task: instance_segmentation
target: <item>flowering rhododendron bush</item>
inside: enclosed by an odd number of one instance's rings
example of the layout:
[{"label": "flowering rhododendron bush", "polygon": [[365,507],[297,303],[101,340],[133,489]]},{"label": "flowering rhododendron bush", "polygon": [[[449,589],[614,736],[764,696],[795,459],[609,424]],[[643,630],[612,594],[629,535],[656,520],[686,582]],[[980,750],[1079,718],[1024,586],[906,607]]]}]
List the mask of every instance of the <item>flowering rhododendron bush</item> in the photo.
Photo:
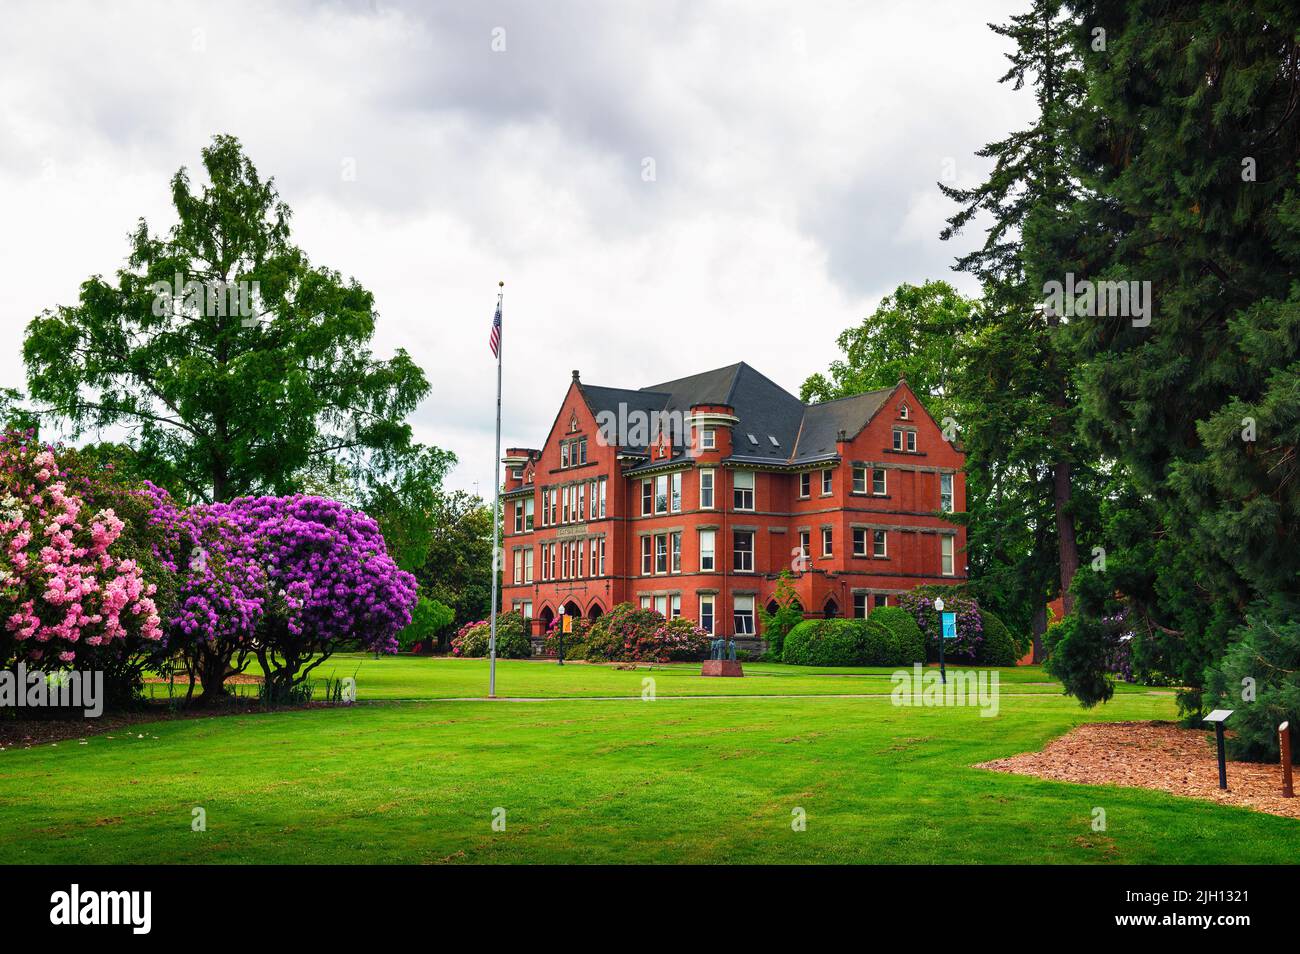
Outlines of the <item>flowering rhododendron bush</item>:
[{"label": "flowering rhododendron bush", "polygon": [[946,612],[956,613],[956,638],[948,640],[944,647],[945,658],[953,660],[974,661],[981,655],[984,641],[984,626],[978,603],[974,598],[960,595],[956,591],[933,587],[919,587],[915,590],[899,595],[898,605],[914,617],[925,638],[928,660],[937,661],[942,625],[939,613],[934,609],[933,601],[936,596],[943,596]]},{"label": "flowering rhododendron bush", "polygon": [[200,676],[205,696],[222,694],[225,677],[243,671],[254,658],[262,665],[271,698],[281,698],[335,651],[353,648],[395,653],[400,631],[410,623],[417,597],[415,577],[395,566],[375,520],[336,501],[307,496],[237,498],[234,502],[178,507],[164,490],[150,485],[154,519],[161,530],[160,560],[182,579],[174,612],[167,622],[169,646]]},{"label": "flowering rhododendron bush", "polygon": [[709,635],[683,616],[668,621],[656,611],[639,608],[628,602],[618,605],[592,623],[582,647],[583,657],[590,661],[619,661],[652,662],[689,661],[702,659],[709,649]]},{"label": "flowering rhododendron bush", "polygon": [[[3,662],[24,661],[44,669],[105,667],[112,658],[162,641],[163,625],[156,599],[157,584],[147,578],[128,535],[128,523],[110,503],[114,495],[60,460],[75,457],[74,453],[36,443],[30,434],[0,434],[0,616],[3,620]],[[118,499],[130,506],[130,497],[118,494]]]},{"label": "flowering rhododendron bush", "polygon": [[399,569],[388,553],[382,533],[374,519],[333,500],[296,494],[288,497],[247,497],[234,500],[221,512],[251,537],[266,578],[266,599],[259,618],[253,647],[274,696],[298,683],[335,650],[357,646],[377,652],[396,653],[399,632],[410,623],[417,596],[415,576]]}]

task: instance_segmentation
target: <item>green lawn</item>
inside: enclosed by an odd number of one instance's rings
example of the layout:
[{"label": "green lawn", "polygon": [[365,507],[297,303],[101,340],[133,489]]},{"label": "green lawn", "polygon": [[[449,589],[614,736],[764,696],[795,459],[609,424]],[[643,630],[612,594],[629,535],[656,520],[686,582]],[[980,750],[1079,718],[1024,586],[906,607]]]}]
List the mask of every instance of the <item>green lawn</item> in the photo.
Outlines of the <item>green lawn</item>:
[{"label": "green lawn", "polygon": [[[1081,721],[1172,718],[1172,696],[1129,687],[1107,705],[1086,713],[1035,670],[1004,671],[1000,716],[983,719],[975,708],[911,708],[891,706],[883,671],[824,671],[751,665],[744,680],[701,680],[697,667],[668,667],[652,672],[503,661],[498,672],[498,693],[551,701],[454,701],[485,692],[486,666],[478,661],[355,658],[330,663],[339,675],[358,672],[358,706],[176,721],[25,750],[0,751],[0,862],[918,862],[1291,863],[1300,827],[1291,820],[1140,790],[1052,783],[976,770],[972,763],[1036,748]],[[208,831],[190,831],[193,808],[206,809]],[[1093,808],[1106,809],[1107,832],[1091,831]],[[645,676],[656,678],[656,701],[640,700]],[[806,831],[791,830],[792,809],[806,811]],[[811,698],[737,698],[736,694],[815,695]],[[506,831],[491,829],[496,808],[505,809]]]}]

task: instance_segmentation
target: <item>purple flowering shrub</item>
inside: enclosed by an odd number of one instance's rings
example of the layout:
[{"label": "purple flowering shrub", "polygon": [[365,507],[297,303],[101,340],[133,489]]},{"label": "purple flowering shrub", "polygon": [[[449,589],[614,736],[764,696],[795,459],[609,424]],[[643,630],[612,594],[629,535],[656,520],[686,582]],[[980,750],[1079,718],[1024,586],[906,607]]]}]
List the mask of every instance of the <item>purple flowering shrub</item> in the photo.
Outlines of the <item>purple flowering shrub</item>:
[{"label": "purple flowering shrub", "polygon": [[159,559],[182,580],[175,610],[166,622],[168,648],[200,675],[205,696],[222,694],[224,680],[257,659],[265,675],[269,698],[282,698],[335,651],[357,647],[379,652],[396,652],[399,632],[409,624],[416,601],[415,577],[397,568],[374,520],[337,502],[315,497],[245,497],[226,503],[178,507],[162,489],[148,487],[163,540],[158,549]]},{"label": "purple flowering shrub", "polygon": [[903,594],[898,598],[898,605],[913,616],[921,630],[925,640],[927,658],[931,661],[937,660],[942,629],[941,619],[933,604],[936,595],[943,596],[946,612],[956,612],[957,637],[947,642],[944,648],[945,659],[974,662],[980,657],[984,639],[983,623],[977,600],[937,587],[922,587]]}]

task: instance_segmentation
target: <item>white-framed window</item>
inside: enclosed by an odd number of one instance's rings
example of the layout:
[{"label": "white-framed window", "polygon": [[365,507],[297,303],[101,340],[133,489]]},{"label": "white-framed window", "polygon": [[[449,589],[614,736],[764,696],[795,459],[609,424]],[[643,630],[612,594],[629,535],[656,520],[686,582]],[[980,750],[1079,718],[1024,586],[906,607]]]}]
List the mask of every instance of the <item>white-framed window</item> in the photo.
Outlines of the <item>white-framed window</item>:
[{"label": "white-framed window", "polygon": [[557,523],[557,509],[558,491],[555,487],[550,490],[550,512],[549,521],[552,526]]},{"label": "white-framed window", "polygon": [[561,545],[561,579],[566,579],[570,578],[569,559],[570,551],[568,545]]},{"label": "white-framed window", "polygon": [[668,475],[660,475],[655,478],[655,488],[654,511],[657,515],[668,512],[669,502],[669,480]]},{"label": "white-framed window", "polygon": [[682,536],[681,532],[675,532],[670,535],[670,572],[675,573],[680,573],[682,568],[681,564],[682,554]]},{"label": "white-framed window", "polygon": [[893,428],[892,432],[893,450],[900,451],[903,449],[903,436],[904,430],[901,428]]},{"label": "white-framed window", "polygon": [[713,634],[715,629],[715,616],[714,612],[715,600],[713,594],[700,594],[699,599],[699,627],[709,634]]},{"label": "white-framed window", "polygon": [[733,536],[733,570],[737,572],[753,572],[754,566],[754,540],[755,534],[751,531],[734,531]]},{"label": "white-framed window", "polygon": [[907,420],[910,415],[910,409],[906,403],[904,403],[899,405],[899,415],[900,419]]},{"label": "white-framed window", "polygon": [[867,468],[860,466],[854,466],[852,469],[852,489],[854,493],[867,493]]},{"label": "white-framed window", "polygon": [[586,566],[585,552],[586,550],[586,540],[579,540],[576,545],[576,550],[574,564],[575,568],[574,577],[582,577]]},{"label": "white-framed window", "polygon": [[605,538],[601,537],[599,541],[599,556],[598,575],[603,576],[605,575],[605,567],[606,545]]},{"label": "white-framed window", "polygon": [[650,515],[653,511],[653,481],[646,479],[642,481],[641,492],[641,515],[645,516]]},{"label": "white-framed window", "polygon": [[916,432],[909,429],[906,433],[906,448],[908,452],[915,452],[917,449]]},{"label": "white-framed window", "polygon": [[873,542],[873,556],[876,558],[887,558],[887,538],[886,531],[882,530],[872,530]]},{"label": "white-framed window", "polygon": [[589,483],[589,510],[587,513],[588,520],[595,520],[598,514],[598,483],[594,480]]},{"label": "white-framed window", "polygon": [[864,593],[853,593],[853,618],[866,618],[869,612],[868,603],[868,594]]},{"label": "white-framed window", "polygon": [[570,493],[570,487],[565,486],[562,493],[561,510],[561,523],[569,523]]},{"label": "white-framed window", "polygon": [[700,564],[700,572],[713,572],[715,568],[715,545],[716,535],[714,530],[699,530]]},{"label": "white-framed window", "polygon": [[667,619],[668,607],[668,600],[666,595],[659,595],[654,598],[654,610]]},{"label": "white-framed window", "polygon": [[810,497],[811,491],[811,474],[808,472],[801,472],[799,475],[799,498],[806,498]]},{"label": "white-framed window", "polygon": [[733,475],[733,506],[735,510],[755,510],[755,479],[753,471],[738,470]]},{"label": "white-framed window", "polygon": [[875,468],[872,477],[873,483],[872,492],[874,495],[883,496],[887,494],[887,471],[882,468]]},{"label": "white-framed window", "polygon": [[858,557],[864,557],[868,556],[867,549],[867,532],[865,528],[853,528],[852,533],[852,548],[853,556]]},{"label": "white-framed window", "polygon": [[669,564],[668,543],[668,537],[664,534],[659,534],[654,537],[655,543],[655,573],[660,574],[667,573]]},{"label": "white-framed window", "polygon": [[754,635],[755,631],[754,596],[750,595],[736,595],[733,600],[734,633],[738,636],[747,636]]},{"label": "white-framed window", "polygon": [[699,476],[700,500],[699,505],[701,509],[714,509],[714,492],[715,472],[712,468],[700,469]]},{"label": "white-framed window", "polygon": [[647,535],[641,537],[641,571],[642,575],[651,575],[653,567],[652,563],[653,559],[653,541],[651,536]]},{"label": "white-framed window", "polygon": [[533,497],[529,497],[524,502],[524,528],[525,532],[532,532],[534,529],[535,505],[535,501]]},{"label": "white-framed window", "polygon": [[606,515],[607,487],[607,479],[601,477],[599,491],[599,517],[603,519]]},{"label": "white-framed window", "polygon": [[681,511],[682,507],[682,472],[676,472],[670,475],[670,511],[675,513]]},{"label": "white-framed window", "polygon": [[524,583],[532,583],[534,580],[534,550],[530,546],[524,553]]},{"label": "white-framed window", "polygon": [[556,562],[558,558],[557,555],[558,546],[555,542],[550,545],[550,577],[553,581],[556,577],[557,566]]},{"label": "white-framed window", "polygon": [[577,504],[574,513],[574,518],[575,522],[581,521],[585,518],[587,513],[586,506],[586,484],[580,484],[575,489],[577,496]]},{"label": "white-framed window", "polygon": [[821,472],[821,496],[830,496],[833,492],[833,469],[823,469]]},{"label": "white-framed window", "polygon": [[521,601],[520,608],[521,615],[526,619],[533,619],[533,602],[530,600],[525,600]]},{"label": "white-framed window", "polygon": [[822,553],[824,557],[831,557],[833,554],[833,531],[829,528],[822,528]]},{"label": "white-framed window", "polygon": [[593,538],[590,543],[590,561],[589,576],[594,577],[600,575],[598,564],[598,552],[599,546],[603,543],[603,539],[600,540]]},{"label": "white-framed window", "polygon": [[513,582],[520,585],[523,581],[523,562],[524,550],[515,550],[513,562]]},{"label": "white-framed window", "polygon": [[524,510],[522,501],[514,503],[514,533],[518,534],[523,532],[524,520]]},{"label": "white-framed window", "polygon": [[804,530],[799,532],[799,545],[801,557],[806,561],[810,556],[811,552],[810,531]]},{"label": "white-framed window", "polygon": [[652,597],[648,595],[644,595],[640,597],[640,609],[652,609]]},{"label": "white-framed window", "polygon": [[703,428],[701,431],[701,439],[700,443],[701,449],[716,449],[716,432],[714,428]]},{"label": "white-framed window", "polygon": [[673,594],[670,599],[670,618],[674,619],[681,616],[681,594]]},{"label": "white-framed window", "polygon": [[568,468],[570,460],[570,443],[566,441],[560,443],[560,468]]},{"label": "white-framed window", "polygon": [[954,504],[953,489],[953,474],[940,474],[940,510],[943,512],[952,512]]},{"label": "white-framed window", "polygon": [[940,536],[941,548],[941,574],[947,576],[955,575],[955,537],[952,535],[945,534]]}]

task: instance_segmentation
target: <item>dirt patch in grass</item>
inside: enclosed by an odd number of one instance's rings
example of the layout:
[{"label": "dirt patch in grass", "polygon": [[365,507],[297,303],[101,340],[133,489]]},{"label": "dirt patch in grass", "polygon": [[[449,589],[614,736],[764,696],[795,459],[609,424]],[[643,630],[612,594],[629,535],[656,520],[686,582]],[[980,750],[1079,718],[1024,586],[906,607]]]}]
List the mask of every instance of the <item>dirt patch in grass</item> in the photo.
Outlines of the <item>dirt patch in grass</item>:
[{"label": "dirt patch in grass", "polygon": [[1219,790],[1216,752],[1211,736],[1201,730],[1184,729],[1167,722],[1088,723],[1049,743],[1043,750],[979,764],[976,768],[1084,784],[1111,784],[1152,789],[1300,819],[1300,798],[1282,798],[1281,766],[1259,763],[1227,762],[1228,790]]}]

